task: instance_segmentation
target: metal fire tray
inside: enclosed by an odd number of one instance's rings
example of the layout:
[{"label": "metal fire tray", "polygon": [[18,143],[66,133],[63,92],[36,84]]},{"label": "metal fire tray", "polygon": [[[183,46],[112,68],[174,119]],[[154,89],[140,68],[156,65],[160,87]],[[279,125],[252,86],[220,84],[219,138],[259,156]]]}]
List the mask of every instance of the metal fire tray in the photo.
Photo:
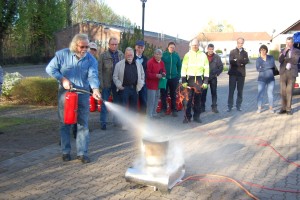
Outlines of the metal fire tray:
[{"label": "metal fire tray", "polygon": [[169,192],[176,184],[176,183],[180,182],[183,177],[185,173],[185,166],[183,165],[169,172],[166,168],[158,167],[147,167],[144,169],[132,168],[128,168],[125,175],[125,178],[127,182],[131,182],[142,185],[154,187],[154,190],[159,190],[163,192]]}]

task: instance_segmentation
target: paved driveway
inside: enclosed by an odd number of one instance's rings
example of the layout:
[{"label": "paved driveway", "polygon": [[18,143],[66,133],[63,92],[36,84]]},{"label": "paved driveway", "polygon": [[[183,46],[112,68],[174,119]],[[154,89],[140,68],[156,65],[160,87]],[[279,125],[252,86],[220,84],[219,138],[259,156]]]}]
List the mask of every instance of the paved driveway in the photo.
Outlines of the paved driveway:
[{"label": "paved driveway", "polygon": [[[243,111],[239,112],[235,109],[227,114],[228,75],[224,73],[219,77],[218,98],[218,104],[219,114],[215,114],[210,111],[210,96],[208,91],[207,112],[201,115],[202,124],[191,123],[182,125],[183,111],[179,112],[179,117],[175,118],[170,116],[165,117],[151,125],[152,133],[173,141],[176,145],[177,150],[181,150],[186,168],[185,178],[193,176],[190,180],[183,181],[166,194],[159,191],[154,191],[152,187],[142,187],[126,182],[124,176],[128,167],[132,166],[140,154],[140,134],[129,127],[128,131],[123,131],[111,126],[106,131],[94,130],[91,133],[90,156],[93,161],[89,164],[83,165],[76,160],[63,164],[58,144],[54,144],[18,157],[0,162],[0,199],[151,199],[155,200],[160,199],[213,199],[260,199],[300,199],[300,149],[299,145],[300,137],[300,96],[294,96],[293,101],[294,116],[271,114],[265,110],[260,114],[256,114],[257,74],[253,63],[248,66],[242,106]],[[280,102],[278,76],[276,80],[274,101],[276,110],[280,110]],[[141,131],[145,130],[149,124],[139,120]],[[99,113],[91,113],[91,120],[98,119]],[[76,157],[73,144],[72,157]],[[173,155],[179,158],[180,154]],[[269,106],[265,105],[265,109]],[[245,191],[249,191],[248,195]]]}]

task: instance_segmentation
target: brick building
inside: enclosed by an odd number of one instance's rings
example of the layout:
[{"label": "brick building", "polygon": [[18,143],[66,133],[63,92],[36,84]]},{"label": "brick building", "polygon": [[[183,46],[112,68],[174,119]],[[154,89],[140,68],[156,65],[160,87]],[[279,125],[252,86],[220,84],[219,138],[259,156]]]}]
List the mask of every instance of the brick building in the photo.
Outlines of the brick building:
[{"label": "brick building", "polygon": [[[101,52],[107,49],[108,45],[108,41],[110,37],[114,36],[120,40],[121,38],[121,34],[124,30],[127,31],[127,29],[121,26],[111,25],[107,25],[107,24],[89,21],[84,21],[86,22],[79,23],[63,29],[55,33],[55,37],[56,49],[57,50],[68,47],[71,40],[75,34],[80,33],[84,33],[88,35],[90,40],[98,44],[99,48]],[[184,55],[189,49],[189,41],[183,40],[178,38],[163,34],[148,31],[144,31],[144,40],[148,43],[161,48],[165,50],[169,42],[172,41],[176,43],[176,50],[179,54],[182,59]]]}]

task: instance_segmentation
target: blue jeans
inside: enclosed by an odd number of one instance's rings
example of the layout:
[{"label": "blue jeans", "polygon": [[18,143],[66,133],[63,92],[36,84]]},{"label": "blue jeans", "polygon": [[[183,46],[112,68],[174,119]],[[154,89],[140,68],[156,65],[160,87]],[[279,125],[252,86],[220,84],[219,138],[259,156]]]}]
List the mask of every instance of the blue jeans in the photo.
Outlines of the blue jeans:
[{"label": "blue jeans", "polygon": [[[102,102],[100,116],[100,120],[101,126],[106,125],[107,119],[107,109],[104,102],[103,104]],[[101,95],[103,100],[106,101],[108,101],[109,95],[110,97],[111,89],[112,88],[103,88],[102,91]]]},{"label": "blue jeans", "polygon": [[[88,123],[89,113],[89,94],[78,94],[78,99],[77,122],[77,135],[76,140],[77,156],[88,155],[89,135]],[[73,125],[65,124],[64,123],[64,103],[65,93],[68,91],[60,89],[58,93],[58,113],[60,121],[60,127],[61,145],[62,153],[65,154],[70,154],[71,150],[70,136],[70,132]]]},{"label": "blue jeans", "polygon": [[267,93],[269,105],[269,107],[273,107],[273,91],[275,83],[275,81],[272,81],[268,83],[260,81],[258,81],[258,92],[257,101],[258,107],[261,107],[263,102],[263,97],[265,92],[265,88],[267,88]]},{"label": "blue jeans", "polygon": [[147,105],[147,89],[145,84],[139,92],[139,96],[140,108],[140,112],[144,114],[146,113]]},{"label": "blue jeans", "polygon": [[133,111],[137,111],[137,106],[138,94],[135,87],[129,87],[125,86],[124,89],[125,90],[119,90],[119,94],[121,98],[122,104],[125,107],[129,106],[129,109]]}]

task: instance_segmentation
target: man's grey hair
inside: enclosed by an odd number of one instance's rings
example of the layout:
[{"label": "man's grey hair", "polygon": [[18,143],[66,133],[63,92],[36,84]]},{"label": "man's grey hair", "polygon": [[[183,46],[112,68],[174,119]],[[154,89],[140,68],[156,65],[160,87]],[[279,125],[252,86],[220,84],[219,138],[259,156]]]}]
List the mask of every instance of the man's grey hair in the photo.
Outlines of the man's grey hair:
[{"label": "man's grey hair", "polygon": [[70,41],[69,49],[74,52],[78,51],[77,50],[76,46],[77,46],[78,41],[85,41],[89,42],[88,35],[86,34],[76,34],[73,38],[71,42]]},{"label": "man's grey hair", "polygon": [[158,48],[159,49],[156,49],[154,50],[154,54],[158,54],[156,53],[162,54],[162,50]]},{"label": "man's grey hair", "polygon": [[127,47],[125,50],[125,52],[130,51],[133,53],[134,53],[134,51],[131,47]]},{"label": "man's grey hair", "polygon": [[291,42],[295,42],[294,41],[293,37],[287,37],[286,41],[287,40],[290,40]]}]

